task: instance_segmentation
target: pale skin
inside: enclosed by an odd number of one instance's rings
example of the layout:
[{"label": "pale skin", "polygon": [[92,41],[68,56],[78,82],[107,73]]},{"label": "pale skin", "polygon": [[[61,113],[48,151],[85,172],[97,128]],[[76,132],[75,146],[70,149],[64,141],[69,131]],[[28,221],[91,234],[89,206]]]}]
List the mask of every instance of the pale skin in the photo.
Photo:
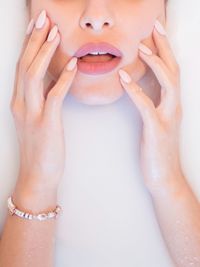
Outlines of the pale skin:
[{"label": "pale skin", "polygon": [[[176,267],[200,266],[200,206],[198,201],[187,182],[181,167],[179,149],[179,133],[182,115],[180,96],[180,71],[166,36],[162,35],[154,28],[152,34],[159,54],[146,55],[139,50],[139,56],[153,71],[161,86],[161,102],[156,108],[150,98],[145,95],[137,83],[133,81],[126,83],[119,79],[123,88],[139,111],[143,124],[143,132],[141,142],[141,166],[144,178],[144,183],[152,197],[152,201],[162,234]],[[54,209],[57,203],[57,189],[64,170],[65,148],[62,118],[62,104],[77,73],[77,68],[71,71],[63,70],[55,85],[48,89],[43,87],[43,80],[50,61],[62,36],[58,33],[55,39],[50,44],[46,40],[50,27],[49,18],[47,18],[44,28],[38,30],[34,28],[32,34],[26,37],[16,70],[16,76],[13,97],[11,103],[11,108],[15,121],[20,147],[20,154],[21,158],[19,175],[13,195],[14,201],[18,208],[29,212],[36,213]],[[45,267],[54,266],[54,250],[56,219],[42,222],[24,220],[16,216],[8,215],[1,235],[0,250],[0,266],[5,267],[31,266]]]},{"label": "pale skin", "polygon": [[40,10],[46,9],[50,18],[51,24],[57,24],[62,35],[61,43],[51,61],[48,71],[55,81],[65,64],[75,53],[82,45],[90,41],[94,42],[105,41],[117,47],[123,54],[121,62],[116,69],[103,75],[86,75],[78,71],[70,89],[70,94],[74,96],[77,101],[91,105],[102,105],[114,102],[124,95],[125,93],[120,83],[117,70],[122,67],[131,74],[131,76],[136,82],[142,79],[147,67],[138,55],[138,46],[141,41],[156,53],[156,48],[152,39],[152,31],[155,19],[159,17],[161,22],[165,23],[165,4],[164,0],[98,0],[76,0],[78,1],[66,0],[61,1],[55,0],[29,0],[29,11],[30,17],[36,17]]}]

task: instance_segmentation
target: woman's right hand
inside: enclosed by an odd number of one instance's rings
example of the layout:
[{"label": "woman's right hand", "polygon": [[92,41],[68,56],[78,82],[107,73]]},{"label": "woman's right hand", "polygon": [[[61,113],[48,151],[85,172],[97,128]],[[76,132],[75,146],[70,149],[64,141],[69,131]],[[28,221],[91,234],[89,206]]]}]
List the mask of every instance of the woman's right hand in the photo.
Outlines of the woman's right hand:
[{"label": "woman's right hand", "polygon": [[[72,58],[71,65],[75,69],[67,70],[66,66],[60,76],[52,88],[44,88],[44,78],[48,68],[51,59],[60,43],[61,37],[58,31],[52,42],[47,40],[50,33],[50,21],[44,11],[40,15],[40,21],[37,20],[30,33],[26,35],[21,54],[17,63],[14,89],[13,96],[10,105],[14,120],[18,136],[20,151],[20,165],[19,176],[17,182],[17,188],[25,187],[31,189],[33,192],[39,190],[56,190],[60,179],[64,171],[65,155],[65,151],[64,132],[62,118],[62,107],[63,101],[74,79],[77,69],[77,58]],[[38,25],[42,28],[37,28]],[[53,31],[56,32],[56,27]],[[41,26],[43,21],[43,28]]]}]

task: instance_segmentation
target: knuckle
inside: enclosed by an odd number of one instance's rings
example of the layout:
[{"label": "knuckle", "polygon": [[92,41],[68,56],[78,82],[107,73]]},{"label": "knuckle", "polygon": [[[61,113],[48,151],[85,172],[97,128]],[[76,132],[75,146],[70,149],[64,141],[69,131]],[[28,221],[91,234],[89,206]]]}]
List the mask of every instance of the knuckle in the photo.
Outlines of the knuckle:
[{"label": "knuckle", "polygon": [[33,46],[37,44],[38,42],[38,35],[36,34],[32,34],[31,38],[30,39],[31,46],[32,44]]},{"label": "knuckle", "polygon": [[10,110],[12,114],[15,119],[20,120],[21,118],[22,117],[20,108],[15,104],[10,103]]},{"label": "knuckle", "polygon": [[160,66],[160,60],[158,56],[153,56],[152,58],[153,62],[156,66]]},{"label": "knuckle", "polygon": [[27,67],[27,64],[25,59],[23,57],[19,59],[17,63],[17,65],[19,69],[19,70],[23,72],[24,70],[24,73]]},{"label": "knuckle", "polygon": [[24,121],[26,126],[28,127],[32,127],[37,120],[35,118],[37,117],[38,118],[32,110],[27,109],[27,110],[24,117]]},{"label": "knuckle", "polygon": [[41,48],[39,53],[41,57],[42,57],[46,56],[49,52],[50,49],[45,43]]},{"label": "knuckle", "polygon": [[36,70],[31,68],[31,69],[28,70],[24,75],[24,79],[25,83],[30,84],[30,83],[34,83],[38,81],[37,73]]},{"label": "knuckle", "polygon": [[68,74],[66,72],[65,74],[63,73],[60,77],[58,82],[58,86],[61,88],[66,87],[64,86],[68,86],[68,82],[69,82],[68,78]]},{"label": "knuckle", "polygon": [[48,101],[50,102],[59,103],[61,98],[58,94],[53,93],[49,93],[48,96]]},{"label": "knuckle", "polygon": [[10,105],[10,110],[13,115],[16,113],[16,110],[13,104],[11,102]]},{"label": "knuckle", "polygon": [[54,92],[50,92],[47,97],[47,101],[49,105],[58,106],[60,105],[61,101],[62,100],[60,95]]},{"label": "knuckle", "polygon": [[16,106],[16,104],[15,104],[11,101],[9,106],[12,113],[13,114],[15,114],[18,110]]},{"label": "knuckle", "polygon": [[148,102],[148,99],[145,105],[144,103],[143,110],[144,111],[142,111],[145,116],[149,118],[154,118],[155,116],[155,107],[152,101],[150,99]]}]

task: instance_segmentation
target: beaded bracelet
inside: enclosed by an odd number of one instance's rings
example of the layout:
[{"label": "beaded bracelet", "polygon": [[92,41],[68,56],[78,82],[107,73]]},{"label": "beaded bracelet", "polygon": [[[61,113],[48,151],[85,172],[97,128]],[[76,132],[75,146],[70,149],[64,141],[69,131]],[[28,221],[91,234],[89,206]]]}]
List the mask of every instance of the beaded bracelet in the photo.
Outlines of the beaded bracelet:
[{"label": "beaded bracelet", "polygon": [[11,197],[9,197],[7,201],[8,207],[9,210],[11,215],[15,215],[14,214],[24,219],[33,220],[37,220],[41,221],[54,218],[57,218],[62,209],[61,208],[59,205],[57,205],[55,210],[47,213],[43,213],[35,215],[25,212],[19,210],[14,204]]}]

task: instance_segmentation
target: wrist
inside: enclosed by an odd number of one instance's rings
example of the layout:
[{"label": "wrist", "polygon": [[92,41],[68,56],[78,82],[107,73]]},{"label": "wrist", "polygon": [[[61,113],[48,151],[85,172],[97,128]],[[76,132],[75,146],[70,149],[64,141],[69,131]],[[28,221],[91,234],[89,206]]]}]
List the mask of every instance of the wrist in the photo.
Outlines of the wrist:
[{"label": "wrist", "polygon": [[170,195],[176,198],[180,198],[183,193],[189,186],[181,170],[177,172],[169,174],[169,175],[167,178],[163,179],[161,179],[158,181],[146,184],[146,187],[150,194],[153,199],[160,198],[160,197],[164,198],[169,196]]},{"label": "wrist", "polygon": [[14,203],[18,209],[31,213],[40,213],[54,210],[56,208],[57,202],[57,188],[48,188],[40,186],[32,185],[30,184],[32,183],[24,183],[20,181],[18,181],[12,194],[12,198]]},{"label": "wrist", "polygon": [[28,169],[20,167],[20,169],[18,175],[18,182],[23,185],[26,184],[26,186],[30,187],[37,191],[43,190],[45,188],[52,191],[58,188],[60,179],[61,179],[62,176],[59,172],[57,175],[51,174],[46,174],[38,171],[38,172]]}]

